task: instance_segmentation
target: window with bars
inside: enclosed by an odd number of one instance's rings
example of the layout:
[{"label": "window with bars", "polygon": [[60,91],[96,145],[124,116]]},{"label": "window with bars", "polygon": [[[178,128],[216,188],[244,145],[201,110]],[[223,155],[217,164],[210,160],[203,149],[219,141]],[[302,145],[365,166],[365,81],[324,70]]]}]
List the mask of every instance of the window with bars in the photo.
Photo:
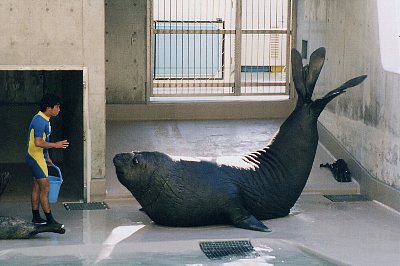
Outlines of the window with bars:
[{"label": "window with bars", "polygon": [[152,68],[151,96],[257,95],[288,94],[287,68],[290,43],[290,28],[291,0],[154,0],[152,7],[153,22],[151,31],[152,35]]},{"label": "window with bars", "polygon": [[197,22],[189,21],[154,21],[154,30],[171,30],[172,34],[159,34],[155,35],[153,48],[154,60],[154,79],[204,79],[221,79],[223,71],[222,59],[223,51],[223,36],[220,34],[195,34],[196,30],[215,30],[222,29],[223,25],[222,21],[214,21],[216,22],[206,21]]}]

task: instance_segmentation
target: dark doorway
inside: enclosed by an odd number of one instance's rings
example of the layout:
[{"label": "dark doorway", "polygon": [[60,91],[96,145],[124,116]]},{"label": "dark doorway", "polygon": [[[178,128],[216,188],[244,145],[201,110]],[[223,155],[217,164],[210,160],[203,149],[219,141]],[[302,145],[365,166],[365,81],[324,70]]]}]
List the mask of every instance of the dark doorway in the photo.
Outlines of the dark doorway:
[{"label": "dark doorway", "polygon": [[[70,145],[67,150],[52,149],[48,152],[54,163],[60,167],[62,172],[64,181],[60,189],[59,202],[83,200],[84,175],[83,164],[84,153],[83,138],[83,70],[57,70],[52,71],[44,70],[1,70],[0,75],[0,112],[2,124],[0,128],[1,145],[0,154],[0,171],[8,171],[12,174],[12,178],[1,200],[30,200],[30,195],[32,179],[29,168],[25,165],[24,160],[27,149],[28,133],[28,127],[32,118],[39,110],[39,103],[44,93],[54,93],[62,97],[61,113],[56,117],[51,118],[52,133],[50,137],[52,142],[68,138]],[[52,175],[56,173],[49,171]]]}]

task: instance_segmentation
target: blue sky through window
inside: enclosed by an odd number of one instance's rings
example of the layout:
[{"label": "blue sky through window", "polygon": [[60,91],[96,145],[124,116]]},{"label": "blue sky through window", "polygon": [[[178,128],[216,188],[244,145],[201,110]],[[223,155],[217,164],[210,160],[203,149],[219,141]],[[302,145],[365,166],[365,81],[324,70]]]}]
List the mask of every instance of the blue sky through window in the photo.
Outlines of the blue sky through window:
[{"label": "blue sky through window", "polygon": [[[156,34],[155,38],[154,53],[154,74],[155,78],[217,78],[222,71],[222,34]],[[155,24],[155,29],[170,30],[214,30],[222,26],[222,23],[212,22],[163,22],[157,21]]]}]

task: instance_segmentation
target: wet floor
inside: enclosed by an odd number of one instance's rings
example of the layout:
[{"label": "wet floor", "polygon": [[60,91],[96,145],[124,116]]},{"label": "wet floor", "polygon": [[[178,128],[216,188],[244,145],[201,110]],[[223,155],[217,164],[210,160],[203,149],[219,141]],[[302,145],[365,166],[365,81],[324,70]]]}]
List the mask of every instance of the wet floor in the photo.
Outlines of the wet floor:
[{"label": "wet floor", "polygon": [[[321,145],[318,149],[317,155],[308,185],[288,217],[264,221],[273,232],[265,233],[240,229],[227,225],[184,228],[159,226],[153,223],[143,212],[139,211],[140,206],[116,180],[113,167],[110,163],[114,153],[132,150],[158,150],[177,156],[199,156],[211,158],[219,158],[226,155],[240,156],[263,146],[282,122],[278,120],[248,120],[250,121],[148,122],[107,122],[107,151],[106,166],[108,196],[105,201],[110,208],[105,210],[81,210],[67,211],[62,204],[62,200],[52,206],[55,218],[65,224],[66,234],[62,235],[44,233],[27,240],[0,240],[0,265],[40,265],[44,263],[60,265],[150,265],[323,265],[327,263],[355,265],[400,265],[400,214],[374,201],[346,202],[332,202],[321,194],[353,194],[359,191],[357,183],[337,183],[326,169],[319,169],[319,163],[335,160]],[[211,261],[200,251],[199,241],[232,240],[249,239],[256,248],[264,248],[265,253],[250,262],[234,257],[227,261]],[[5,195],[0,202],[0,215],[17,217],[27,220],[31,219],[29,200],[23,197],[12,198]],[[311,261],[296,261],[300,253],[311,257]]]},{"label": "wet floor", "polygon": [[[191,265],[199,262],[198,255],[202,258],[200,265],[222,265],[209,260],[200,252],[199,241],[248,239],[257,247],[263,247],[273,249],[268,255],[277,257],[277,261],[268,260],[259,265],[282,265],[277,263],[285,259],[287,265],[313,265],[311,264],[296,264],[296,255],[291,259],[287,258],[285,253],[278,256],[280,250],[271,240],[289,241],[289,248],[304,248],[315,255],[314,259],[325,258],[329,261],[335,260],[347,265],[399,265],[400,257],[399,241],[400,237],[400,215],[372,201],[345,203],[334,203],[320,195],[303,194],[290,215],[282,218],[264,221],[272,230],[271,234],[240,229],[226,225],[184,228],[159,226],[155,224],[142,212],[138,210],[140,206],[134,199],[107,200],[109,210],[66,211],[61,204],[54,205],[53,210],[56,218],[64,223],[67,231],[64,235],[44,233],[27,240],[0,240],[0,265],[41,265],[32,263],[43,258],[44,262],[54,262],[54,257],[58,257],[69,265],[94,265],[100,258],[105,265],[119,265],[112,262],[121,263],[125,258],[124,265],[146,265],[137,260],[140,253],[145,261],[154,256],[159,259],[160,254],[165,254],[164,262],[158,265]],[[2,215],[8,215],[30,220],[29,202],[4,202],[2,206]],[[187,263],[187,257],[183,257],[180,263],[175,255],[183,253],[187,256],[195,256],[191,264]],[[12,255],[23,256],[23,262]],[[240,259],[233,257],[235,261]]]}]

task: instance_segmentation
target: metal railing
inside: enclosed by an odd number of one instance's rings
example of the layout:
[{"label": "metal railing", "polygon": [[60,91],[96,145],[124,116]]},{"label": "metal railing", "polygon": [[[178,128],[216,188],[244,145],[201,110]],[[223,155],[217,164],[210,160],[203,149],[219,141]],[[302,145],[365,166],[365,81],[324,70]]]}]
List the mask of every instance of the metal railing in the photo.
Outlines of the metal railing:
[{"label": "metal railing", "polygon": [[150,44],[151,50],[151,83],[150,96],[188,96],[257,95],[288,94],[288,84],[287,76],[290,45],[290,32],[291,0],[153,0],[151,13],[152,19]]}]

